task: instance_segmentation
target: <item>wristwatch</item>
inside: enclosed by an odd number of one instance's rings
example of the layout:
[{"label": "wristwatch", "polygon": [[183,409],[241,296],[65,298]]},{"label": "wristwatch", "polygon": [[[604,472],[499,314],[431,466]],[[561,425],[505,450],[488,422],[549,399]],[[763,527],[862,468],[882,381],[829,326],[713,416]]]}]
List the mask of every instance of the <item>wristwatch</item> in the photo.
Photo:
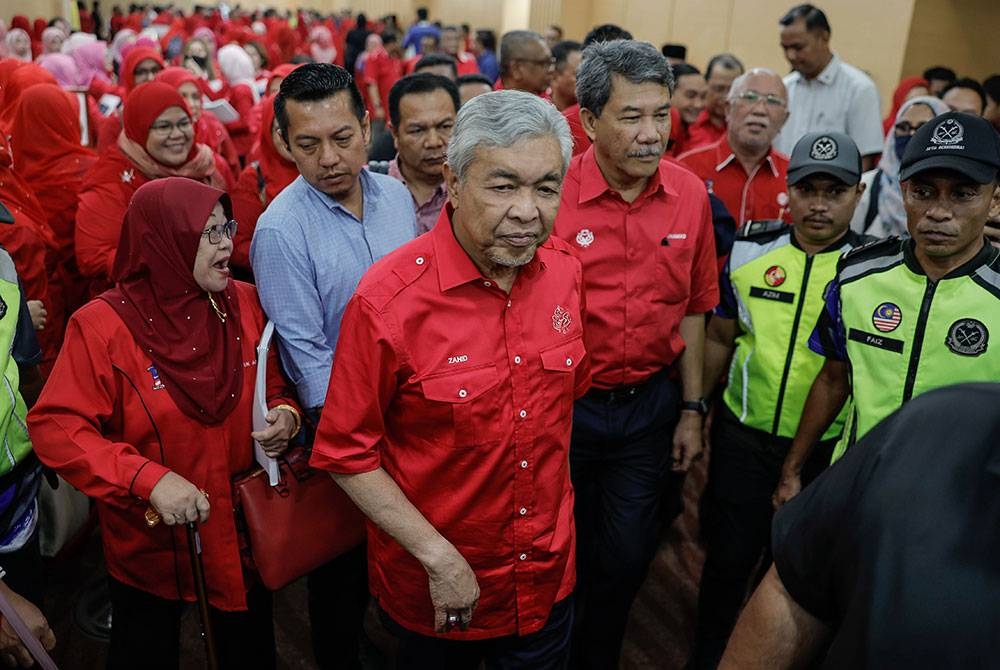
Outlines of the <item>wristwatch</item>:
[{"label": "wristwatch", "polygon": [[704,398],[699,398],[695,400],[689,400],[681,402],[681,409],[696,412],[703,417],[707,416],[709,409],[707,402]]}]

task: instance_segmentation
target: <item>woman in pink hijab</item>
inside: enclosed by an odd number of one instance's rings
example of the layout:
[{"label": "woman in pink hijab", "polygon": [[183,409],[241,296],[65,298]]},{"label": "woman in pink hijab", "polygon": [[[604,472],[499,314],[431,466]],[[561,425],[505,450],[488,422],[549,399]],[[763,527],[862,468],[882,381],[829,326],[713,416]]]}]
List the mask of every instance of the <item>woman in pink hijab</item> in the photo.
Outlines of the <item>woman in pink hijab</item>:
[{"label": "woman in pink hijab", "polygon": [[69,55],[58,53],[49,53],[39,57],[37,63],[52,74],[55,78],[58,85],[64,89],[75,89],[80,88],[83,84],[81,75],[74,59]]},{"label": "woman in pink hijab", "polygon": [[8,53],[8,57],[23,62],[32,62],[32,55],[31,40],[29,34],[24,30],[20,28],[12,28],[6,35],[4,39],[6,48]]},{"label": "woman in pink hijab", "polygon": [[314,61],[318,63],[333,63],[337,55],[337,50],[334,44],[331,30],[323,25],[317,25],[310,30],[309,37],[309,48],[310,54]]},{"label": "woman in pink hijab", "polygon": [[42,55],[60,53],[67,36],[62,29],[55,26],[51,26],[44,29],[41,36],[42,48]]}]

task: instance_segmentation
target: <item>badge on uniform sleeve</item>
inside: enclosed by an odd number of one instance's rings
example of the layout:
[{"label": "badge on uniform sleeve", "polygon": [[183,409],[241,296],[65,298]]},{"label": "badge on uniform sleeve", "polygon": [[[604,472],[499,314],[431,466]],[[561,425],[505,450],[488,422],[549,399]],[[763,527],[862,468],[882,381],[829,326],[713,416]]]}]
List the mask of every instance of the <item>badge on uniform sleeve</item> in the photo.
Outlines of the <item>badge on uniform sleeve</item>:
[{"label": "badge on uniform sleeve", "polygon": [[781,285],[785,282],[787,276],[785,271],[780,265],[773,265],[766,270],[764,274],[764,279],[766,284],[771,287],[777,287]]},{"label": "badge on uniform sleeve", "polygon": [[576,241],[579,246],[586,248],[590,246],[594,241],[594,233],[589,229],[586,228],[579,231],[576,237]]},{"label": "badge on uniform sleeve", "polygon": [[885,302],[876,307],[873,313],[872,322],[874,327],[879,331],[885,333],[892,332],[900,325],[902,316],[901,309],[893,303],[889,302]]},{"label": "badge on uniform sleeve", "polygon": [[558,332],[562,334],[567,334],[572,323],[572,318],[568,311],[567,311],[557,304],[552,317],[553,328]]},{"label": "badge on uniform sleeve", "polygon": [[951,325],[945,342],[949,350],[957,354],[967,356],[979,356],[987,350],[989,333],[985,325],[979,320],[968,318],[958,320]]},{"label": "badge on uniform sleeve", "polygon": [[166,389],[165,385],[163,384],[159,376],[157,369],[155,365],[151,365],[147,370],[151,375],[153,383],[152,390],[156,391]]}]

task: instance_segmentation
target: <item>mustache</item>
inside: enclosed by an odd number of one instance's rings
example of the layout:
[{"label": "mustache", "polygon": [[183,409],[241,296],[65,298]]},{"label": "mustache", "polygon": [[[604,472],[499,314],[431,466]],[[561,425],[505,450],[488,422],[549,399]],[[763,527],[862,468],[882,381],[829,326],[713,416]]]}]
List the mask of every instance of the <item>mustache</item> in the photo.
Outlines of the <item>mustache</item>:
[{"label": "mustache", "polygon": [[663,154],[663,150],[659,144],[653,145],[643,145],[637,150],[629,152],[626,156],[637,158],[659,155]]}]

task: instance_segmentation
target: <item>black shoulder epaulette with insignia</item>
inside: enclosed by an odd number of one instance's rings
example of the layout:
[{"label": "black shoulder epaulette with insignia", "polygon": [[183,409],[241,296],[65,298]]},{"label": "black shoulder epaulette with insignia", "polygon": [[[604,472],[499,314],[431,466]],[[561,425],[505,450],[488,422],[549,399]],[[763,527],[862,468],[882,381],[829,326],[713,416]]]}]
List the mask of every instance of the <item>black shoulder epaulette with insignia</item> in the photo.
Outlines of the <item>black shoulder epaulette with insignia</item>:
[{"label": "black shoulder epaulette with insignia", "polygon": [[782,220],[775,219],[773,220],[754,220],[746,222],[740,229],[737,234],[737,239],[744,240],[764,241],[772,239],[789,230],[791,228]]},{"label": "black shoulder epaulette with insignia", "polygon": [[846,252],[838,261],[837,270],[839,274],[846,267],[877,258],[893,256],[902,254],[902,239],[895,236],[884,238],[858,246]]},{"label": "black shoulder epaulette with insignia", "polygon": [[390,161],[370,161],[367,165],[367,169],[371,172],[381,174],[388,174],[390,163]]}]

